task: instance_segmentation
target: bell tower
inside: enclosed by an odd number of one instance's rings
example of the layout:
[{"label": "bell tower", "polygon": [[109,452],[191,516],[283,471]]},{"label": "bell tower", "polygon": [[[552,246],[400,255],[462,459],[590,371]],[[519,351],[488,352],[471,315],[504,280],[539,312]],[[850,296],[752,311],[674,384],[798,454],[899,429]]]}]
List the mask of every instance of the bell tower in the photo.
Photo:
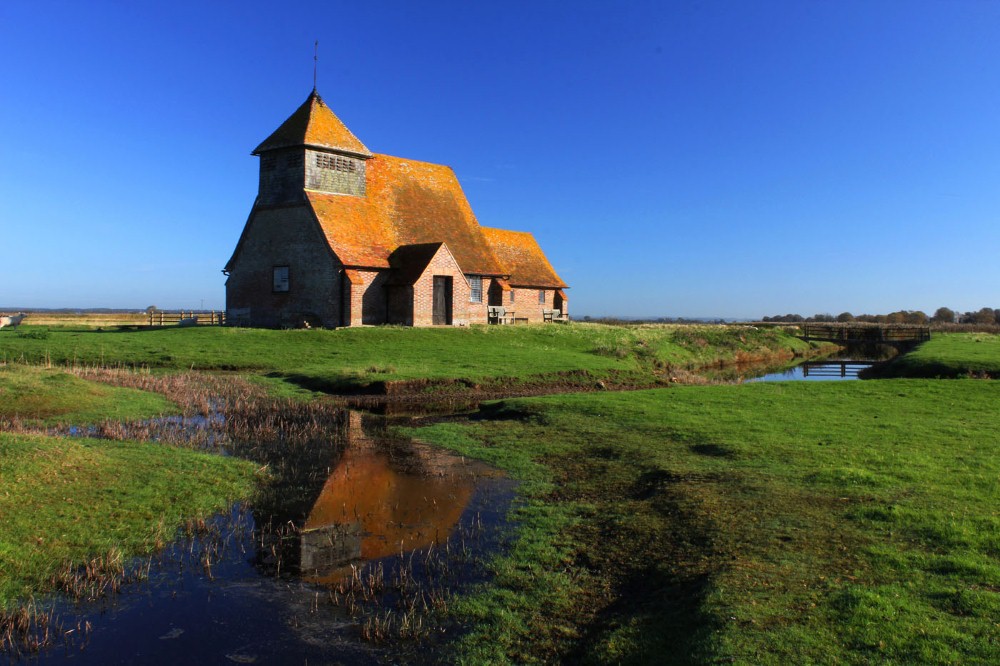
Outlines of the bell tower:
[{"label": "bell tower", "polygon": [[304,103],[251,153],[260,157],[260,176],[257,203],[262,205],[298,203],[304,200],[304,190],[311,190],[325,193],[364,197],[366,188],[366,163],[373,155],[350,131],[329,108],[314,88]]}]

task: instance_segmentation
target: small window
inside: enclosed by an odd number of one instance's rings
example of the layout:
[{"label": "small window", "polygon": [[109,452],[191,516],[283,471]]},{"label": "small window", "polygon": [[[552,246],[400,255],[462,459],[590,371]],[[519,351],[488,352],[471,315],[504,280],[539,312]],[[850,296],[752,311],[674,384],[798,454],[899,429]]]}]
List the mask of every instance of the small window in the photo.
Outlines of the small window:
[{"label": "small window", "polygon": [[289,266],[279,266],[273,268],[273,292],[278,293],[289,292]]},{"label": "small window", "polygon": [[482,276],[476,275],[470,275],[468,278],[471,288],[470,295],[470,302],[477,303],[482,303],[483,299],[483,283]]},{"label": "small window", "polygon": [[515,302],[515,298],[516,290],[512,288],[510,291],[510,302],[513,303]]},{"label": "small window", "polygon": [[539,290],[538,293],[539,304],[545,305],[546,301],[546,294],[545,290]]}]

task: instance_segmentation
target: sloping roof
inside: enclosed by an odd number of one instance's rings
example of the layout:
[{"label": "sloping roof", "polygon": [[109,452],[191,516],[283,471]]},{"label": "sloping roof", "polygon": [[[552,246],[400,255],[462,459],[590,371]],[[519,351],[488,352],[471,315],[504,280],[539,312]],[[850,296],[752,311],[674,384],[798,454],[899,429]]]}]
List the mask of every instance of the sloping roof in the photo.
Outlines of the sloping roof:
[{"label": "sloping roof", "polygon": [[482,232],[490,244],[497,258],[510,276],[509,280],[512,285],[523,286],[561,288],[568,287],[555,272],[532,234],[528,232],[519,232],[493,228],[481,227]]},{"label": "sloping roof", "polygon": [[426,243],[424,244],[406,245],[398,248],[389,256],[389,261],[394,273],[389,281],[390,284],[411,285],[415,283],[424,272],[428,265],[443,245],[443,243]]},{"label": "sloping roof", "polygon": [[376,154],[366,163],[367,181],[365,198],[306,190],[306,197],[331,248],[345,265],[378,268],[390,268],[389,256],[400,246],[445,242],[460,267],[466,273],[498,276],[509,273],[497,259],[474,215],[454,172],[446,166]]},{"label": "sloping roof", "polygon": [[349,130],[323,101],[314,89],[305,102],[266,139],[253,150],[253,156],[274,149],[297,146],[311,146],[331,149],[367,157],[372,154],[357,137]]}]

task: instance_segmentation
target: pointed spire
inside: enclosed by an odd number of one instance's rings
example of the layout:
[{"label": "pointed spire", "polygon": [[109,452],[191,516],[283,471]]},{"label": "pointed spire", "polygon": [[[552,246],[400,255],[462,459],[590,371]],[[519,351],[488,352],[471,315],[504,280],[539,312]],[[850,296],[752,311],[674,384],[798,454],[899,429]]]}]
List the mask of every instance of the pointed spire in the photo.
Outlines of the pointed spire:
[{"label": "pointed spire", "polygon": [[316,93],[317,89],[317,83],[318,61],[318,40],[316,40],[314,44],[314,77],[312,93]]},{"label": "pointed spire", "polygon": [[280,148],[303,146],[324,148],[367,158],[373,155],[367,148],[340,120],[323,101],[317,91],[313,89],[306,101],[276,130],[252,151],[253,155]]}]

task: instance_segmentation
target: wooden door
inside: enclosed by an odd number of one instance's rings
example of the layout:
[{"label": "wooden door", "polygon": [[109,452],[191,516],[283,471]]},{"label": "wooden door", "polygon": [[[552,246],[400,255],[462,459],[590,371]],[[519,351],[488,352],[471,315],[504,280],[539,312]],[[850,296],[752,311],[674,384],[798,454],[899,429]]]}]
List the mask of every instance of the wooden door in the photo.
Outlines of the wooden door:
[{"label": "wooden door", "polygon": [[435,325],[452,325],[452,278],[449,276],[433,276],[433,302],[432,323]]}]

